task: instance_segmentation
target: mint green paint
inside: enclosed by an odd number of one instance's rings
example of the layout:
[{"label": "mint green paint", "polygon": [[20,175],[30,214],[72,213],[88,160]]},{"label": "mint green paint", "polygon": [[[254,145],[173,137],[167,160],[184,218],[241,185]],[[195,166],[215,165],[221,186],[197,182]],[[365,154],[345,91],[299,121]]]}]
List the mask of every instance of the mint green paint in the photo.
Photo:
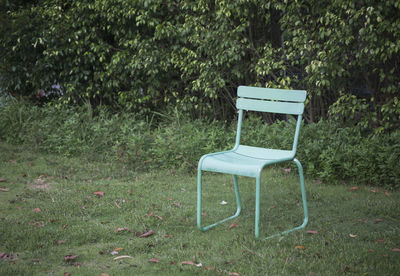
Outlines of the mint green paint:
[{"label": "mint green paint", "polygon": [[[201,157],[198,164],[197,195],[197,225],[200,230],[205,231],[219,224],[237,217],[240,213],[241,209],[241,204],[237,177],[238,175],[252,177],[256,178],[255,223],[255,237],[259,239],[260,202],[261,186],[261,173],[264,167],[273,164],[289,161],[295,162],[298,168],[301,195],[304,214],[304,219],[301,225],[274,235],[269,236],[264,239],[267,239],[282,235],[304,228],[308,222],[308,212],[303,171],[301,163],[295,158],[304,107],[304,102],[306,98],[306,91],[263,88],[240,86],[238,89],[238,94],[237,107],[239,111],[237,131],[235,145],[232,150],[207,154]],[[240,144],[240,139],[243,116],[243,110],[247,110],[286,114],[298,115],[292,150],[271,149],[249,146]],[[237,209],[236,213],[229,217],[225,218],[207,226],[202,226],[201,218],[202,204],[202,172],[205,171],[224,173],[233,175],[233,180]]]}]

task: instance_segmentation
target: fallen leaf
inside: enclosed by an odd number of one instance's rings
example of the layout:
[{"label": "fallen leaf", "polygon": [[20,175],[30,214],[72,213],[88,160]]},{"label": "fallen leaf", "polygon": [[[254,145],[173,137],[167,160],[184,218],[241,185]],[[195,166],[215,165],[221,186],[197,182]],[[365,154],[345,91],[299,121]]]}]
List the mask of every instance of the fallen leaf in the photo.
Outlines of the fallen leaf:
[{"label": "fallen leaf", "polygon": [[160,261],[156,258],[152,258],[148,260],[148,262],[155,263],[159,263]]},{"label": "fallen leaf", "polygon": [[18,254],[7,253],[5,252],[0,252],[0,259],[7,260],[5,259],[9,260],[13,260],[12,261],[18,260]]},{"label": "fallen leaf", "polygon": [[123,248],[115,248],[114,251],[119,251],[123,250]]},{"label": "fallen leaf", "polygon": [[357,190],[360,188],[356,186],[354,187],[352,187],[347,190],[351,191]]},{"label": "fallen leaf", "polygon": [[141,238],[148,237],[156,233],[154,231],[150,229],[150,230],[146,232],[141,234],[139,237]]},{"label": "fallen leaf", "polygon": [[303,250],[307,249],[303,246],[295,246],[295,249],[299,249]]},{"label": "fallen leaf", "polygon": [[10,190],[8,188],[0,187],[0,191],[4,192],[8,192]]},{"label": "fallen leaf", "polygon": [[39,222],[32,221],[28,223],[31,225],[33,225],[37,227],[38,228],[42,227],[42,223],[40,222]]},{"label": "fallen leaf", "polygon": [[306,232],[306,233],[313,234],[318,234],[318,231],[314,230],[309,230],[307,231]]},{"label": "fallen leaf", "polygon": [[154,214],[154,213],[152,210],[149,214],[146,215],[150,217],[153,216]]},{"label": "fallen leaf", "polygon": [[313,180],[313,182],[317,184],[322,184],[322,181],[318,179]]},{"label": "fallen leaf", "polygon": [[68,255],[64,257],[64,260],[67,261],[74,260],[80,255]]},{"label": "fallen leaf", "polygon": [[197,267],[201,267],[203,265],[201,263],[197,263],[197,265],[195,262],[191,261],[184,261],[180,264],[185,265],[192,265]]},{"label": "fallen leaf", "polygon": [[283,169],[285,173],[290,173],[291,172],[291,168],[285,168]]},{"label": "fallen leaf", "polygon": [[39,178],[42,178],[46,176],[45,174],[41,174],[40,173]]},{"label": "fallen leaf", "polygon": [[104,192],[102,191],[97,191],[92,194],[94,194],[98,196],[99,197],[100,197],[104,196]]},{"label": "fallen leaf", "polygon": [[398,248],[392,248],[392,251],[395,252],[400,252],[400,249]]},{"label": "fallen leaf", "polygon": [[368,249],[368,252],[374,252],[374,250],[370,249]]},{"label": "fallen leaf", "polygon": [[70,276],[72,274],[70,272],[66,272],[62,275],[66,276]]},{"label": "fallen leaf", "polygon": [[247,249],[243,252],[247,252],[253,255],[257,255],[256,254],[253,250]]},{"label": "fallen leaf", "polygon": [[221,205],[227,205],[229,203],[227,202],[223,200],[223,201],[220,202]]},{"label": "fallen leaf", "polygon": [[229,226],[229,229],[231,229],[235,227],[239,226],[239,224],[235,222],[233,223]]},{"label": "fallen leaf", "polygon": [[196,264],[192,261],[184,261],[182,262],[181,263],[181,264],[194,265]]},{"label": "fallen leaf", "polygon": [[157,215],[154,216],[160,220],[164,220],[163,219],[161,216]]},{"label": "fallen leaf", "polygon": [[240,274],[236,272],[229,272],[229,275],[238,276],[240,276]]},{"label": "fallen leaf", "polygon": [[43,261],[42,259],[32,259],[31,262],[35,264],[37,264]]},{"label": "fallen leaf", "polygon": [[389,256],[388,254],[382,254],[382,256],[386,257],[390,257]]},{"label": "fallen leaf", "polygon": [[116,257],[112,260],[117,260],[127,258],[134,258],[131,256],[127,255],[124,255]]},{"label": "fallen leaf", "polygon": [[357,235],[353,234],[349,234],[350,237],[353,238],[357,237]]},{"label": "fallen leaf", "polygon": [[384,239],[377,239],[376,242],[384,242]]},{"label": "fallen leaf", "polygon": [[66,229],[68,226],[69,225],[62,225],[62,229]]},{"label": "fallen leaf", "polygon": [[37,178],[39,179],[35,179],[34,182],[34,184],[38,185],[42,185],[46,184],[46,181],[43,179]]},{"label": "fallen leaf", "polygon": [[5,182],[6,180],[2,178],[0,178],[0,182]]},{"label": "fallen leaf", "polygon": [[211,270],[215,270],[215,268],[211,266],[205,266],[204,269],[206,271]]},{"label": "fallen leaf", "polygon": [[379,191],[379,189],[372,189],[374,190],[369,190],[374,193],[378,193]]},{"label": "fallen leaf", "polygon": [[375,218],[374,223],[378,223],[383,221],[383,219],[376,219]]},{"label": "fallen leaf", "polygon": [[385,191],[385,195],[389,197],[390,196],[389,192]]},{"label": "fallen leaf", "polygon": [[110,276],[106,273],[102,273],[101,276]]},{"label": "fallen leaf", "polygon": [[349,266],[345,266],[343,270],[343,272],[347,272],[350,271],[350,267]]},{"label": "fallen leaf", "polygon": [[12,159],[8,161],[11,162],[9,163],[15,164],[16,162],[17,161]]},{"label": "fallen leaf", "polygon": [[124,227],[122,228],[117,228],[116,227],[115,232],[119,232],[126,231],[131,232],[132,230],[128,228]]},{"label": "fallen leaf", "polygon": [[63,240],[58,240],[57,243],[59,245],[63,244],[64,243],[66,242]]},{"label": "fallen leaf", "polygon": [[173,205],[180,208],[182,205],[178,202],[174,202]]},{"label": "fallen leaf", "polygon": [[41,209],[39,208],[35,208],[31,210],[34,212],[41,212]]}]

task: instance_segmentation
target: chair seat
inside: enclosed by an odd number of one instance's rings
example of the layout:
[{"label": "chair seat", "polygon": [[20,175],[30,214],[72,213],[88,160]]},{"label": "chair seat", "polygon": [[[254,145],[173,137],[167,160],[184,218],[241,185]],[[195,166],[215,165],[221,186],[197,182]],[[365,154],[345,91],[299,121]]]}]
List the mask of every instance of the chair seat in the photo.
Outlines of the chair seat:
[{"label": "chair seat", "polygon": [[237,149],[233,150],[208,154],[202,157],[199,165],[199,169],[206,171],[225,173],[244,176],[257,177],[260,173],[264,166],[285,161],[292,160],[294,156],[293,152],[289,150],[283,150],[269,149],[240,145]]}]

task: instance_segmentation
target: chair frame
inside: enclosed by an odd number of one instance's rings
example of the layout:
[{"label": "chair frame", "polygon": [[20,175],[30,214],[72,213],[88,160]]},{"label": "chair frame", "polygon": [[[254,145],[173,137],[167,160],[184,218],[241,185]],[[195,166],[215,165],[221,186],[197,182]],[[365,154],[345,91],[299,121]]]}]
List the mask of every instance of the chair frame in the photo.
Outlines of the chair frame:
[{"label": "chair frame", "polygon": [[[238,97],[236,105],[239,111],[235,145],[233,149],[225,152],[219,152],[203,155],[199,161],[198,165],[197,188],[197,226],[201,231],[205,231],[227,221],[235,218],[239,216],[242,208],[240,197],[237,175],[249,176],[256,178],[255,211],[255,222],[254,233],[256,238],[260,238],[259,226],[260,222],[260,205],[261,183],[261,173],[265,166],[282,162],[291,161],[295,162],[298,168],[300,186],[304,216],[303,223],[299,226],[284,231],[276,234],[265,237],[264,239],[268,239],[287,234],[294,231],[304,228],[308,222],[308,212],[303,171],[300,161],[295,158],[304,108],[304,103],[306,96],[306,91],[300,90],[292,90],[250,87],[244,86],[239,86],[238,91]],[[241,147],[248,147],[240,144],[243,115],[244,110],[259,111],[264,112],[286,114],[298,115],[294,137],[292,150],[282,158],[269,159],[259,168],[257,168],[257,173],[250,174],[246,172],[238,173],[233,173],[215,170],[211,168],[204,168],[204,160],[208,157],[235,152]],[[232,174],[236,201],[237,210],[233,215],[206,226],[202,226],[202,171],[211,171]],[[255,149],[263,149],[252,147]],[[281,150],[273,150],[279,152]]]}]

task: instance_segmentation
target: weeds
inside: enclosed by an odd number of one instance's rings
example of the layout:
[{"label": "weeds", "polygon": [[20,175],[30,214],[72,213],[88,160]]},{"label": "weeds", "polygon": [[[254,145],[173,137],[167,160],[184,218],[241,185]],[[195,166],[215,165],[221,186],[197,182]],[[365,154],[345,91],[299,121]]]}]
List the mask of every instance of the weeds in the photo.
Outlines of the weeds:
[{"label": "weeds", "polygon": [[[38,150],[70,156],[91,156],[93,160],[101,159],[108,162],[118,161],[134,170],[169,169],[193,172],[202,154],[232,148],[235,139],[236,123],[230,125],[215,121],[189,120],[175,109],[170,115],[157,113],[150,117],[144,118],[129,112],[113,114],[101,107],[93,111],[89,104],[81,107],[62,107],[48,106],[41,108],[22,102],[13,102],[0,107],[0,138],[9,143],[26,145]],[[308,175],[327,181],[357,181],[362,183],[396,189],[400,188],[400,170],[395,169],[400,158],[400,131],[383,134],[366,135],[358,128],[342,127],[332,121],[321,121],[317,123],[303,125],[300,136],[297,156],[301,160]],[[290,117],[288,121],[279,121],[271,125],[263,124],[259,117],[251,116],[244,120],[242,135],[242,142],[246,144],[274,148],[288,148],[292,143],[295,122]]]}]

